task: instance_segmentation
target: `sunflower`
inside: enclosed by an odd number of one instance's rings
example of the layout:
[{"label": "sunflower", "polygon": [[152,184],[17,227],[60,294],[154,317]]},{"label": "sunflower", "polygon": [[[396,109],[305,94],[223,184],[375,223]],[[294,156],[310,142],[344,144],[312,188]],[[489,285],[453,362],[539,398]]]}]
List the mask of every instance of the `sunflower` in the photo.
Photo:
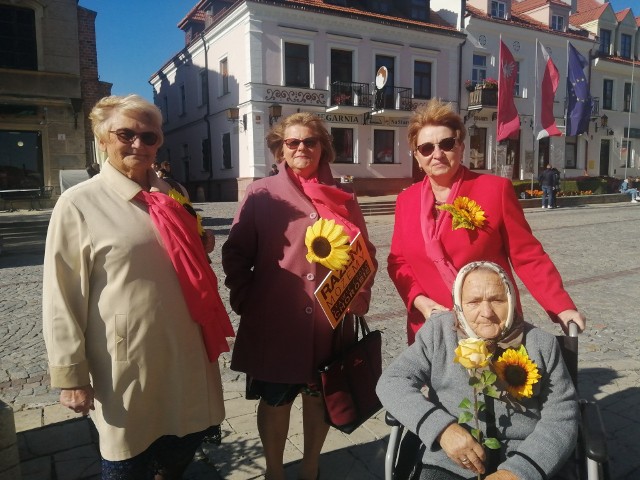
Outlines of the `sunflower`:
[{"label": "sunflower", "polygon": [[532,386],[537,383],[541,376],[536,365],[529,357],[524,345],[521,345],[518,350],[508,349],[502,354],[494,364],[495,372],[499,378],[506,386],[506,391],[518,400],[522,398],[530,398],[533,394]]},{"label": "sunflower", "polygon": [[350,250],[349,239],[341,225],[336,225],[334,220],[328,220],[321,218],[312,225],[308,227],[306,232],[305,241],[308,251],[306,258],[310,263],[315,262],[320,264],[331,270],[340,270],[348,264],[350,258],[349,253]]},{"label": "sunflower", "polygon": [[484,213],[485,213],[477,203],[467,197],[457,197],[452,204],[446,204],[435,207],[448,212],[452,215],[452,229],[455,230],[461,228],[472,230],[480,228],[484,225],[485,219]]},{"label": "sunflower", "polygon": [[197,222],[197,226],[199,235],[202,236],[204,235],[204,229],[202,225],[202,219],[200,215],[194,210],[190,201],[177,190],[172,188],[168,191],[168,196],[172,198],[182,205],[188,212],[196,218]]}]

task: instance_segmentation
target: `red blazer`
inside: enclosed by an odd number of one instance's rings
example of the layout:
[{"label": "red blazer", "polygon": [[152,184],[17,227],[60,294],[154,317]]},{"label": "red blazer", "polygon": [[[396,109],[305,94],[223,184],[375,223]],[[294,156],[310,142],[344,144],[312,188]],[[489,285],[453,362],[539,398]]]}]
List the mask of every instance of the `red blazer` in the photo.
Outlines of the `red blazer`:
[{"label": "red blazer", "polygon": [[[575,305],[565,290],[559,273],[540,243],[534,236],[525,218],[510,181],[497,176],[478,174],[463,167],[463,178],[458,195],[467,197],[478,203],[485,213],[486,221],[483,227],[473,231],[462,228],[453,231],[451,227],[451,215],[446,212],[440,212],[446,216],[441,238],[445,254],[457,270],[470,262],[482,260],[495,262],[504,268],[514,281],[512,267],[532,295],[547,312],[553,321],[557,321],[557,314],[568,309],[575,309]],[[433,212],[422,212],[421,183],[413,185],[399,195],[397,201],[394,231],[388,261],[388,272],[408,310],[407,326],[409,344],[413,343],[417,331],[426,319],[413,306],[414,297],[423,294],[442,305],[452,309],[452,293],[442,280],[435,265],[426,254],[420,223],[420,215],[433,215]],[[518,308],[521,308],[518,294]]]},{"label": "red blazer", "polygon": [[[312,383],[318,381],[318,366],[331,358],[333,330],[313,293],[328,273],[328,269],[316,263],[309,263],[306,259],[305,232],[319,217],[311,202],[291,180],[283,163],[278,174],[251,183],[237,213],[227,241],[222,248],[222,263],[226,276],[225,284],[230,290],[230,305],[241,318],[232,354],[231,369],[249,374],[259,380],[283,383]],[[355,197],[346,203],[350,221],[360,229],[375,264],[375,248],[369,241],[364,219]],[[322,183],[334,185],[329,165],[321,161],[318,177]],[[358,293],[364,303],[369,304],[372,281]],[[345,189],[340,183],[336,188]]]}]

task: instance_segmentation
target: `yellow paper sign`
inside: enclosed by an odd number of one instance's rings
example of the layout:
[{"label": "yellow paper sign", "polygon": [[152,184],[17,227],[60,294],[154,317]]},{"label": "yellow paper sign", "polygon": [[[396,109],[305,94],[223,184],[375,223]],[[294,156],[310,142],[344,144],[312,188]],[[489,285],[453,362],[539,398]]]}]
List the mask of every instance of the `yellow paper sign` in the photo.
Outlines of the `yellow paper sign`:
[{"label": "yellow paper sign", "polygon": [[364,239],[359,232],[350,245],[350,261],[344,269],[337,271],[331,271],[316,290],[315,295],[333,328],[336,328],[352,301],[374,273],[374,265],[367,248]]}]

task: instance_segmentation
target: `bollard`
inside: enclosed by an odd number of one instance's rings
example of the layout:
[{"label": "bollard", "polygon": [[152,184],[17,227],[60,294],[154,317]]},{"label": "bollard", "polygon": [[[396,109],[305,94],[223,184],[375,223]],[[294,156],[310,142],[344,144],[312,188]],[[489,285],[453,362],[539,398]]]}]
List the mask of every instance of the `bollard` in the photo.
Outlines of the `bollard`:
[{"label": "bollard", "polygon": [[20,461],[18,452],[17,439],[15,428],[14,416],[12,408],[8,405],[0,400],[0,480],[21,480]]},{"label": "bollard", "polygon": [[198,186],[196,190],[196,202],[201,203],[205,202],[205,194],[204,189],[202,186]]}]

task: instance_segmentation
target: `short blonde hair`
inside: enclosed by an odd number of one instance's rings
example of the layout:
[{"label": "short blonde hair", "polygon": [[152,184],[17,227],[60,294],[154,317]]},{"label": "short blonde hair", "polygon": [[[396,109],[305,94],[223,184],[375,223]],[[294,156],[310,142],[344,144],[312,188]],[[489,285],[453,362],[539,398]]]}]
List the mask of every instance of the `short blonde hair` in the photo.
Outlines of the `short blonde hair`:
[{"label": "short blonde hair", "polygon": [[426,104],[419,107],[415,111],[409,121],[408,132],[408,140],[411,150],[415,152],[417,145],[417,138],[420,131],[425,125],[445,126],[451,129],[460,143],[464,142],[466,135],[466,129],[463,120],[459,114],[455,112],[451,103],[445,103],[438,99],[431,99]]},{"label": "short blonde hair", "polygon": [[317,116],[307,112],[303,112],[290,115],[276,125],[266,137],[267,145],[278,164],[284,160],[283,152],[284,138],[286,129],[291,126],[300,125],[307,127],[313,132],[313,136],[319,140],[322,149],[321,160],[331,164],[335,159],[335,152],[332,141],[332,137],[325,126],[323,121]]},{"label": "short blonde hair", "polygon": [[158,146],[162,144],[164,139],[162,129],[162,114],[159,108],[142,97],[135,94],[130,94],[126,96],[108,96],[103,98],[98,101],[89,114],[94,135],[99,139],[103,141],[107,139],[109,131],[109,120],[114,113],[118,112],[127,116],[138,118],[153,128],[154,132],[158,135],[159,141]]}]

